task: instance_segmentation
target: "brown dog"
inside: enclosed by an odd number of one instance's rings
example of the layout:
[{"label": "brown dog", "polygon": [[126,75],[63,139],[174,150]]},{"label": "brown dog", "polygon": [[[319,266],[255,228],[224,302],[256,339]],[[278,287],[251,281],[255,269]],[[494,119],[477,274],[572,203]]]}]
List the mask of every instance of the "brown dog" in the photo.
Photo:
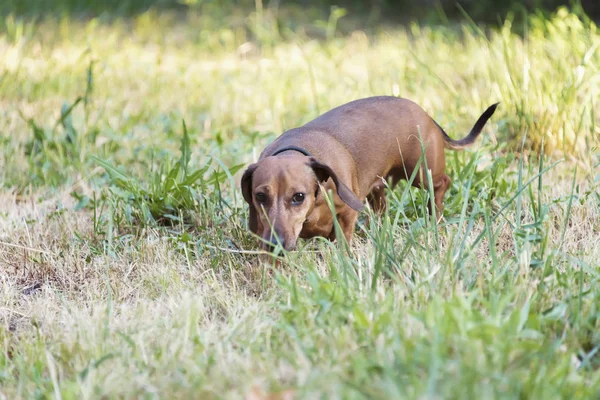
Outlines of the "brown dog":
[{"label": "brown dog", "polygon": [[[409,100],[395,97],[382,96],[357,100],[335,108],[303,126],[285,132],[263,151],[257,163],[250,165],[243,175],[241,185],[244,198],[250,207],[249,229],[263,239],[263,248],[271,249],[278,243],[287,250],[295,248],[298,237],[305,238],[320,236],[335,239],[334,220],[320,187],[332,191],[336,215],[346,240],[350,242],[358,215],[366,197],[374,211],[381,212],[386,208],[385,181],[389,180],[392,188],[399,180],[410,178],[425,149],[425,162],[420,163],[423,173],[426,167],[431,171],[435,204],[441,215],[443,211],[443,197],[452,180],[444,173],[445,161],[444,148],[458,150],[472,144],[495,111],[497,104],[492,105],[483,113],[467,136],[460,140],[452,140],[444,131],[421,107]],[[412,185],[427,188],[426,174],[417,173]]]}]

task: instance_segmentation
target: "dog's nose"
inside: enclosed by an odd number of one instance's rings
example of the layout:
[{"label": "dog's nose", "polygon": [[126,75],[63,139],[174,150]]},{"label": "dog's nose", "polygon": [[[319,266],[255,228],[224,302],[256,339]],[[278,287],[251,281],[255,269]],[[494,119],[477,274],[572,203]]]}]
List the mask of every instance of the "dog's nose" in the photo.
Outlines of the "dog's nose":
[{"label": "dog's nose", "polygon": [[270,233],[262,237],[264,241],[263,243],[264,249],[272,253],[278,245],[279,245],[286,250],[286,241],[284,237],[280,234],[276,232]]},{"label": "dog's nose", "polygon": [[286,242],[284,238],[280,236],[271,236],[270,241],[271,252],[278,244],[282,245],[280,246],[285,249],[286,247]]}]

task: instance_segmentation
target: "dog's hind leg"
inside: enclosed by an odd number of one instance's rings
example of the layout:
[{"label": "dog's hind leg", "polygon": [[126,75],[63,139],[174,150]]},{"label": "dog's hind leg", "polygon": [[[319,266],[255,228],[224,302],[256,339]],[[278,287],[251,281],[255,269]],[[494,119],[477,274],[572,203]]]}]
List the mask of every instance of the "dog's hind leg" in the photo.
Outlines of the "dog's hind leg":
[{"label": "dog's hind leg", "polygon": [[385,187],[383,184],[379,184],[372,187],[370,192],[367,197],[368,202],[370,206],[376,214],[383,214],[387,207],[387,204],[385,191]]},{"label": "dog's hind leg", "polygon": [[434,197],[433,201],[428,204],[430,214],[433,214],[432,206],[434,202],[437,209],[438,217],[441,218],[444,210],[443,199],[446,192],[450,186],[451,180],[448,175],[443,174],[434,184]]}]

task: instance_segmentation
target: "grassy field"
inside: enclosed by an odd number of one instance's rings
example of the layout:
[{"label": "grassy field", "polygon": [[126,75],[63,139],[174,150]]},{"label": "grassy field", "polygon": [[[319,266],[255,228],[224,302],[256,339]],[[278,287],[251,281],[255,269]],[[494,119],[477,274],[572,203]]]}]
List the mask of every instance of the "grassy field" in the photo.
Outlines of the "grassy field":
[{"label": "grassy field", "polygon": [[[125,19],[22,19],[8,15],[0,24],[0,398],[285,398],[476,399],[499,398],[599,398],[600,391],[600,33],[594,24],[563,9],[548,19],[532,16],[526,25],[485,28],[472,24],[422,25],[356,30],[340,10],[322,18],[293,9],[289,15],[259,8],[250,14],[240,12],[225,16],[148,12]],[[463,153],[447,153],[452,186],[446,196],[445,220],[437,223],[426,215],[427,194],[402,185],[389,194],[389,210],[383,218],[361,218],[349,253],[341,244],[315,240],[301,243],[302,250],[288,254],[278,268],[259,262],[257,241],[245,228],[247,212],[237,181],[242,170],[276,136],[339,104],[370,95],[397,95],[417,101],[455,138],[464,136],[487,105],[502,102],[475,147]]]}]

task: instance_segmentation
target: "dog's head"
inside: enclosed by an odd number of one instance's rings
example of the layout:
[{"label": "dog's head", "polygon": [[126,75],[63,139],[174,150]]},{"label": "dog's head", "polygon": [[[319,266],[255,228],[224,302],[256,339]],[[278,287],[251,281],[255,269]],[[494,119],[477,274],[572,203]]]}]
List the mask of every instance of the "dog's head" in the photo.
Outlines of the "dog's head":
[{"label": "dog's head", "polygon": [[360,211],[363,205],[356,195],[343,183],[339,180],[333,169],[311,157],[293,154],[265,158],[254,164],[250,165],[243,175],[241,182],[242,191],[244,198],[250,207],[249,228],[263,239],[262,247],[267,250],[272,250],[279,242],[285,250],[294,249],[305,222],[313,209],[320,190],[319,183],[324,182],[331,178],[335,185],[338,196],[347,204],[355,210]]}]

